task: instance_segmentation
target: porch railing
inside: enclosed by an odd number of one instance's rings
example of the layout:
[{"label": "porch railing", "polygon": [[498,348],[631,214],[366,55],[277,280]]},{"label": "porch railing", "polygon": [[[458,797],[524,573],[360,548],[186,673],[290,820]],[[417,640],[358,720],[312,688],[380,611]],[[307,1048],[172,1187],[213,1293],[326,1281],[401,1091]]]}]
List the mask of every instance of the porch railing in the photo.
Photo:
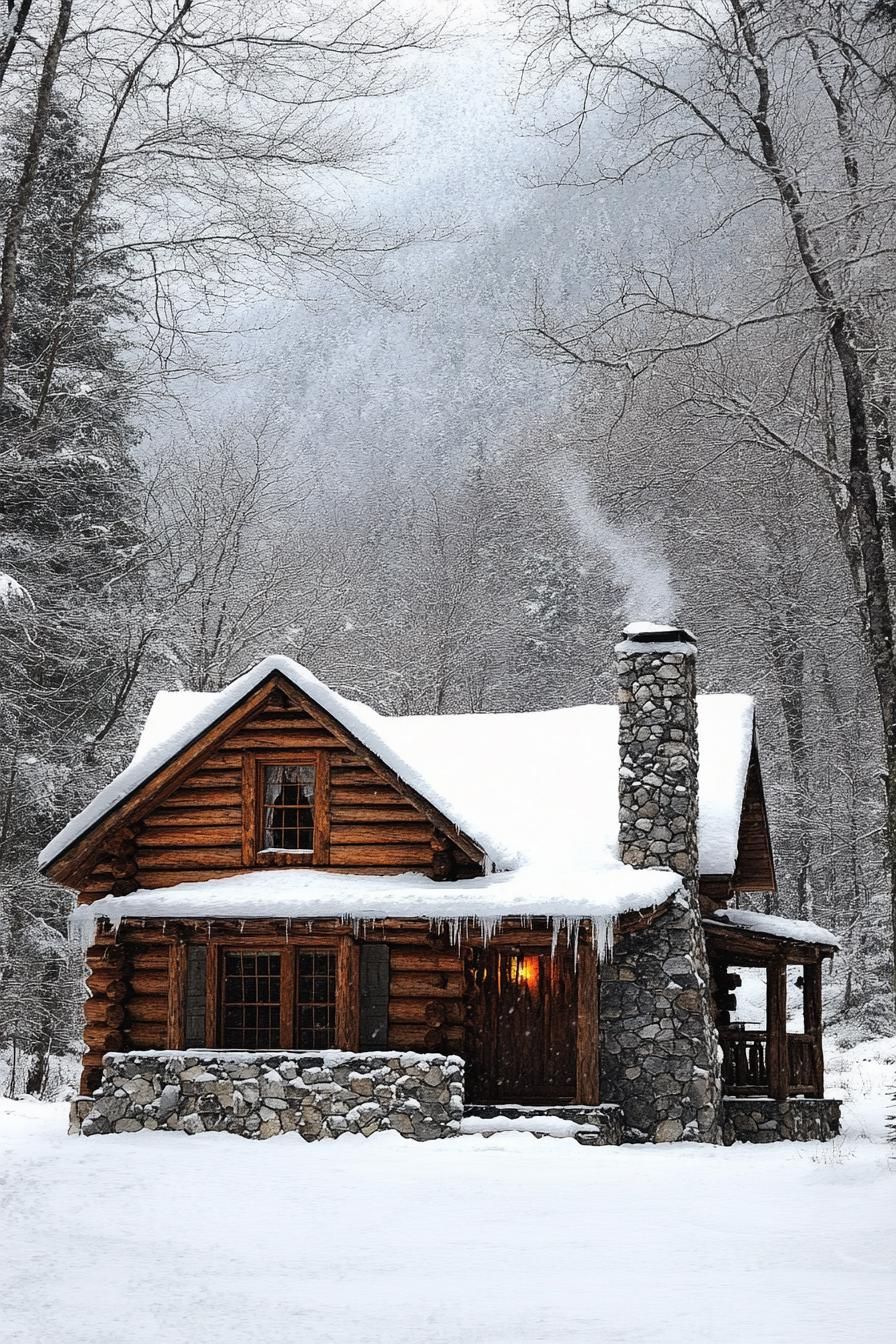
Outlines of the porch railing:
[{"label": "porch railing", "polygon": [[789,1090],[791,1094],[802,1093],[809,1095],[822,1095],[822,1081],[818,1073],[818,1054],[817,1043],[810,1034],[787,1034]]},{"label": "porch railing", "polygon": [[[743,1028],[735,1025],[720,1028],[719,1033],[723,1054],[723,1084],[726,1095],[768,1095],[770,1087],[768,1065],[768,1035],[766,1031]],[[789,1095],[804,1094],[814,1096],[823,1096],[820,1043],[809,1033],[788,1033],[786,1037],[787,1047],[787,1091]]]}]

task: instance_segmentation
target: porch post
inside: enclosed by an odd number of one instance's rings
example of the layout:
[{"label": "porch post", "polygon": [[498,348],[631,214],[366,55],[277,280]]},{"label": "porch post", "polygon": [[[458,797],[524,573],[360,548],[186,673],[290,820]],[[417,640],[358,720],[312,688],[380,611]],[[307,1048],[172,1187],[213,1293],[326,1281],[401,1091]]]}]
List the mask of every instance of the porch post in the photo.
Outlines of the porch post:
[{"label": "porch post", "polygon": [[767,965],[767,1000],[766,1004],[767,1064],[769,1095],[778,1100],[786,1100],[789,1095],[789,1080],[786,1003],[787,980],[786,976],[787,964],[783,958],[777,958]]},{"label": "porch post", "polygon": [[337,948],[336,973],[336,1040],[338,1049],[351,1052],[359,1050],[360,1024],[359,976],[360,950],[356,940],[349,934],[340,937]]},{"label": "porch post", "polygon": [[814,1080],[814,1094],[821,1098],[824,1094],[823,1080],[824,1074],[822,1029],[822,1008],[821,963],[815,962],[803,965],[803,996],[804,1030],[811,1040]]},{"label": "porch post", "polygon": [[597,953],[592,929],[591,937],[580,939],[577,958],[576,1101],[583,1105],[597,1105],[599,1100],[598,1045],[598,994],[599,974]]},{"label": "porch post", "polygon": [[187,949],[182,937],[178,937],[169,945],[168,962],[168,996],[167,1049],[172,1050],[183,1050],[185,1045],[185,1013]]}]

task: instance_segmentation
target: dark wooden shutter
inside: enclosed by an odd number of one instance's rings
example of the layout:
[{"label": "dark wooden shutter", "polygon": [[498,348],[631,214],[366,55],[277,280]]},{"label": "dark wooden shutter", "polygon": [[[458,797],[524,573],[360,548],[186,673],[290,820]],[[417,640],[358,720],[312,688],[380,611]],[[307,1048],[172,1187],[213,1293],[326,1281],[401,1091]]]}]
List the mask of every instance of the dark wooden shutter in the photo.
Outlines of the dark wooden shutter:
[{"label": "dark wooden shutter", "polygon": [[386,1047],[388,1032],[389,962],[389,949],[386,944],[361,944],[360,951],[360,1045],[362,1049],[382,1049]]},{"label": "dark wooden shutter", "polygon": [[206,947],[190,945],[187,949],[185,1026],[185,1044],[187,1048],[206,1047],[206,978],[207,952]]}]

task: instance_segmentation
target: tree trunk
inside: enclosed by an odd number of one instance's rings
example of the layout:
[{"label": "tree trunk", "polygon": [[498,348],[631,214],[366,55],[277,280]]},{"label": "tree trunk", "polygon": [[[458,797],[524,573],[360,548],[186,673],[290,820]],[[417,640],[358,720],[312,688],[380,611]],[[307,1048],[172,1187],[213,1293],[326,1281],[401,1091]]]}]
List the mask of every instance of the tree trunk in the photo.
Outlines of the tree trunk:
[{"label": "tree trunk", "polygon": [[19,40],[27,22],[31,6],[32,0],[7,0],[7,12],[6,39],[0,52],[0,86],[2,84]]},{"label": "tree trunk", "polygon": [[48,123],[59,60],[70,22],[73,0],[60,0],[56,26],[45,53],[32,127],[19,180],[8,218],[0,267],[0,398],[3,393],[12,338],[17,288],[17,261],[19,244],[34,186],[42,147]]}]

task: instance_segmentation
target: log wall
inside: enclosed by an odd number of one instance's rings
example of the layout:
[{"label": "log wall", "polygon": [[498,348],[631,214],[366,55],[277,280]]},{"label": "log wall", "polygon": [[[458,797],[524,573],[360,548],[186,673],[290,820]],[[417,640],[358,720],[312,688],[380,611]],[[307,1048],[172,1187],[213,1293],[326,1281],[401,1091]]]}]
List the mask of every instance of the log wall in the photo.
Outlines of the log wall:
[{"label": "log wall", "polygon": [[[210,947],[208,966],[213,967],[215,943],[277,950],[285,946],[386,944],[389,950],[387,1040],[379,1048],[463,1055],[465,1042],[465,1005],[463,952],[423,921],[383,920],[355,939],[350,927],[337,920],[317,920],[308,925],[276,920],[217,922],[144,920],[123,923],[116,937],[104,933],[88,952],[89,994],[85,1007],[86,1024],[83,1092],[90,1092],[98,1085],[103,1053],[110,1051],[183,1048],[186,1027],[188,950],[192,946]],[[337,1036],[352,1039],[359,1016],[358,983],[352,956],[340,957],[336,975],[346,975],[341,1024],[337,1020]],[[549,948],[551,934],[507,923],[511,927],[496,936],[497,941]],[[207,988],[207,1003],[214,1001],[215,984]],[[211,1025],[204,1045],[215,1046]],[[587,960],[587,945],[580,954]]]},{"label": "log wall", "polygon": [[164,937],[161,927],[149,940],[139,942],[103,940],[90,948],[87,955],[87,998],[84,1005],[85,1017],[84,1040],[87,1051],[82,1061],[82,1092],[91,1091],[98,1085],[103,1055],[108,1051],[142,1049],[166,1049],[169,1045],[170,968],[174,943]]},{"label": "log wall", "polygon": [[147,789],[147,804],[141,815],[113,832],[78,883],[80,903],[88,903],[106,894],[228,877],[259,867],[247,862],[246,829],[254,826],[254,806],[246,783],[255,754],[321,753],[320,789],[329,791],[325,822],[327,860],[317,867],[379,873],[418,871],[440,878],[473,875],[482,870],[436,827],[435,821],[351,746],[302,707],[287,703],[276,690],[265,704],[194,761],[188,773],[160,792]]},{"label": "log wall", "polygon": [[459,950],[428,945],[421,934],[419,942],[405,941],[390,946],[390,965],[388,1019],[388,1043],[390,1047],[445,1053],[462,1053],[464,1048],[464,980],[463,963]]},{"label": "log wall", "polygon": [[428,870],[432,862],[434,827],[402,795],[303,709],[276,706],[263,709],[205,758],[181,785],[145,818],[137,843],[137,878],[141,887],[165,887],[184,880],[205,880],[246,871],[243,856],[243,758],[245,753],[291,751],[325,751],[329,765],[330,787],[329,868],[388,871]]}]

